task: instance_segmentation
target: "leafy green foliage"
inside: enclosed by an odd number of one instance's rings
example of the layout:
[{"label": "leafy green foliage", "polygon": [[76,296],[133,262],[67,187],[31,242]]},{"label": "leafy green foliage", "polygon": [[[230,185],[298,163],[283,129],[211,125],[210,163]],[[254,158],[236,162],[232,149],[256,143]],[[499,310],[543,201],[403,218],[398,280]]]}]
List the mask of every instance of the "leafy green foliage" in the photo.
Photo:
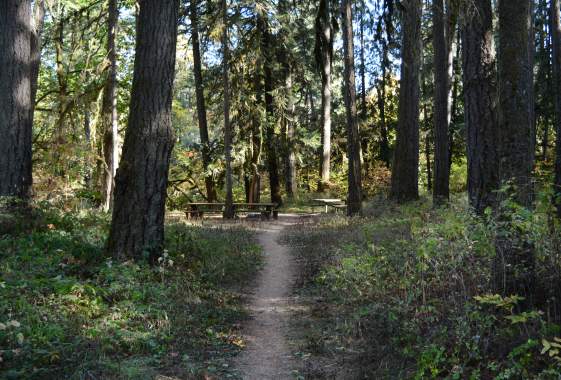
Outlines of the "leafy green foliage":
[{"label": "leafy green foliage", "polygon": [[367,209],[376,216],[352,220],[340,218],[322,221],[311,229],[292,231],[287,238],[299,248],[297,253],[305,271],[303,294],[319,302],[311,303],[310,321],[303,326],[295,326],[302,331],[300,340],[302,355],[308,361],[338,361],[337,372],[331,373],[307,365],[309,375],[321,377],[341,376],[350,368],[360,368],[359,376],[370,378],[451,379],[485,379],[558,378],[561,374],[559,359],[560,315],[555,312],[558,287],[552,287],[561,264],[558,257],[559,229],[549,224],[547,215],[518,208],[513,209],[511,218],[536,245],[540,289],[544,300],[529,309],[518,307],[525,300],[520,296],[502,297],[494,293],[491,283],[491,272],[495,255],[494,239],[500,226],[489,214],[487,221],[473,216],[460,198],[448,209],[432,209],[428,203],[423,202],[397,207],[380,202],[371,204]]},{"label": "leafy green foliage", "polygon": [[107,216],[94,213],[63,213],[50,209],[42,212],[41,220],[31,231],[1,236],[0,244],[0,377],[9,379],[30,378],[92,377],[99,378],[149,378],[177,367],[187,377],[203,371],[223,371],[227,369],[226,356],[237,351],[243,343],[237,334],[235,326],[244,316],[238,296],[224,286],[231,284],[244,284],[260,264],[260,251],[247,231],[240,229],[206,229],[177,224],[168,226],[165,251],[155,268],[143,262],[115,262],[105,257],[103,249],[107,228]]}]

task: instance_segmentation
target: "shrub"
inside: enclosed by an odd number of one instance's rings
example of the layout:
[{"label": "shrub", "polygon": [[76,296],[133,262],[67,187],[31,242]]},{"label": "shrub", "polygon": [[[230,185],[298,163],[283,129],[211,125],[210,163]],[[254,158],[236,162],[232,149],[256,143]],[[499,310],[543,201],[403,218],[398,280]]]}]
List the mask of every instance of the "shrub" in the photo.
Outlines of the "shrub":
[{"label": "shrub", "polygon": [[242,283],[248,280],[258,267],[261,255],[249,232],[241,229],[227,230],[198,228],[179,224],[168,226],[166,234],[166,251],[155,268],[144,262],[116,262],[104,255],[103,247],[107,232],[107,216],[95,212],[63,213],[55,209],[39,209],[40,219],[32,230],[0,236],[0,378],[38,378],[42,379],[77,378],[151,378],[156,374],[179,368],[184,376],[190,376],[210,367],[215,371],[224,370],[225,355],[236,352],[241,343],[234,326],[245,316],[237,295],[226,288],[227,284]]},{"label": "shrub", "polygon": [[309,326],[322,332],[322,340],[314,339],[312,347],[303,342],[303,348],[320,356],[335,351],[350,352],[354,355],[333,355],[331,360],[339,360],[339,368],[362,368],[364,378],[459,379],[482,379],[559,378],[561,374],[559,355],[561,351],[558,276],[560,266],[559,255],[559,229],[552,226],[540,205],[534,213],[513,206],[511,218],[527,239],[535,243],[539,286],[542,296],[531,310],[519,308],[523,298],[516,295],[504,298],[494,294],[491,284],[491,268],[495,256],[494,239],[501,225],[489,215],[485,218],[473,216],[462,197],[448,208],[434,209],[424,201],[401,207],[379,202],[367,208],[376,216],[348,221],[340,220],[321,221],[313,230],[291,231],[288,238],[299,247],[297,255],[307,270],[304,294],[322,300],[320,313],[312,312],[314,320]]}]

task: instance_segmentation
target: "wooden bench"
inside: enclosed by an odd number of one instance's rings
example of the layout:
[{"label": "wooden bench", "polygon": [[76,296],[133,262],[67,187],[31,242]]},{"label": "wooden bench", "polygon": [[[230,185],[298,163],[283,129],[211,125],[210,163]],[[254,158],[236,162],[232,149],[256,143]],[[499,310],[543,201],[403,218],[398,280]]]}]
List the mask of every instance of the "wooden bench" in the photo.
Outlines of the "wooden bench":
[{"label": "wooden bench", "polygon": [[[275,203],[233,203],[234,215],[235,215],[239,212],[248,212],[255,211],[260,212],[262,216],[268,219],[272,218],[277,219],[278,217],[278,205]],[[191,203],[187,204],[186,215],[188,219],[197,218],[203,218],[205,213],[222,213],[226,203],[209,203],[201,202],[199,203]]]},{"label": "wooden bench", "polygon": [[262,216],[268,219],[273,218],[278,220],[278,205],[275,203],[234,203],[233,205],[235,214],[238,212],[248,212],[255,211],[260,212]]},{"label": "wooden bench", "polygon": [[187,219],[199,218],[203,218],[204,213],[212,212],[217,213],[222,212],[225,205],[224,203],[215,203],[200,202],[196,203],[188,203],[187,206],[186,215]]},{"label": "wooden bench", "polygon": [[340,199],[313,199],[314,203],[312,204],[312,208],[315,207],[324,207],[325,209],[325,213],[328,213],[330,207],[334,209],[335,211],[340,210],[344,210],[347,206],[345,201]]}]

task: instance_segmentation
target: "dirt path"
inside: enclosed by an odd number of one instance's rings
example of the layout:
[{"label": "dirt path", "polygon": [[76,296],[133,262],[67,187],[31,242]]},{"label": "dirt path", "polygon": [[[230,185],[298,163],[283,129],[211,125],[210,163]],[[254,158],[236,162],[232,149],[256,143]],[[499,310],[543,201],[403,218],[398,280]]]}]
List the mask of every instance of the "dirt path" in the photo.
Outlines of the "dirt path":
[{"label": "dirt path", "polygon": [[249,299],[249,308],[252,318],[245,327],[243,332],[247,342],[247,347],[236,360],[235,365],[244,380],[283,379],[289,379],[294,378],[293,371],[295,367],[292,357],[292,353],[287,341],[289,318],[294,307],[294,303],[290,296],[292,288],[296,275],[295,266],[288,247],[280,245],[277,241],[282,230],[286,226],[295,223],[294,219],[282,219],[277,222],[265,225],[258,235],[259,243],[264,247],[265,259],[264,268],[258,276],[254,292]]}]

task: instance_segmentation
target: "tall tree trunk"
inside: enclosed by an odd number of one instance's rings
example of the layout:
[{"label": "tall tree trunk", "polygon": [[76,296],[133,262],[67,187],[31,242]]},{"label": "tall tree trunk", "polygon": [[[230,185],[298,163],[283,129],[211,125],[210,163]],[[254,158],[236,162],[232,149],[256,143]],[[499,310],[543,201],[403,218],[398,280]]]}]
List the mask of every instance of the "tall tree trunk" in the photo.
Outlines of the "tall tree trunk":
[{"label": "tall tree trunk", "polygon": [[273,78],[272,45],[270,32],[266,14],[260,14],[257,19],[259,28],[261,35],[261,50],[264,59],[263,66],[265,93],[266,125],[265,124],[267,155],[267,162],[269,174],[271,197],[271,202],[280,205],[282,204],[281,188],[280,183],[278,164],[277,143],[277,136],[275,132],[273,96]]},{"label": "tall tree trunk", "polygon": [[31,121],[33,123],[36,98],[38,87],[38,82],[41,60],[42,37],[44,26],[44,21],[46,12],[45,1],[43,0],[39,0],[35,2],[33,13],[33,23],[31,35],[31,46],[30,44],[31,54],[30,78],[31,86]]},{"label": "tall tree trunk", "polygon": [[[452,84],[450,94],[451,97],[449,118],[450,122],[450,127],[454,126],[457,122],[460,93],[460,82],[461,80],[458,74],[461,69],[460,67],[461,63],[460,59],[461,47],[461,37],[459,32],[456,39],[456,54],[450,54],[452,63],[450,73],[451,82]],[[451,168],[453,160],[454,148],[454,132],[451,127],[449,132],[449,167]],[[454,57],[459,58],[454,61]]]},{"label": "tall tree trunk", "polygon": [[205,172],[205,182],[207,202],[215,202],[217,197],[213,176],[207,172],[211,162],[210,147],[206,107],[203,84],[202,69],[202,62],[200,48],[199,33],[198,10],[197,8],[198,0],[190,0],[190,17],[192,33],[193,68],[194,72],[197,112],[200,137],[202,148],[202,154],[203,168]]},{"label": "tall tree trunk", "polygon": [[31,61],[31,0],[5,0],[0,3],[0,136],[0,196],[14,197],[27,201],[31,195],[32,179],[32,94],[30,65]]},{"label": "tall tree trunk", "polygon": [[[261,156],[262,146],[262,133],[261,124],[259,118],[254,115],[252,121],[251,142],[252,146],[251,163],[250,161],[251,169],[251,178],[249,192],[248,203],[260,203],[261,177],[259,170],[259,164]],[[261,95],[260,76],[257,75],[256,83],[257,103],[261,104]]]},{"label": "tall tree trunk", "polygon": [[65,172],[65,164],[62,162],[60,154],[60,146],[64,145],[66,141],[65,136],[65,119],[67,103],[68,87],[66,72],[64,66],[64,13],[64,5],[60,15],[60,20],[56,25],[54,42],[55,46],[55,61],[58,86],[58,102],[57,117],[55,135],[55,143],[53,149],[53,158],[56,172],[61,176],[63,176]]},{"label": "tall tree trunk", "polygon": [[531,206],[533,197],[532,174],[534,158],[533,145],[533,125],[532,79],[532,73],[529,49],[529,30],[531,23],[530,0],[500,0],[499,6],[499,119],[501,148],[500,153],[500,178],[503,185],[510,181],[516,188],[512,194],[515,200],[525,206]]},{"label": "tall tree trunk", "polygon": [[419,134],[419,78],[422,48],[421,29],[422,0],[408,0],[402,2],[402,31],[403,35],[402,50],[401,79],[399,102],[399,117],[397,131],[397,137],[393,165],[390,197],[400,202],[404,202],[418,199]]},{"label": "tall tree trunk", "polygon": [[[87,149],[91,149],[91,118],[89,104],[88,102],[85,102],[84,107],[85,108],[84,113],[84,132]],[[84,179],[84,183],[87,189],[91,189],[92,175],[93,171],[87,156],[84,161],[85,170]]]},{"label": "tall tree trunk", "polygon": [[433,20],[434,73],[435,78],[434,113],[435,147],[435,167],[433,193],[433,201],[435,205],[441,205],[449,200],[449,180],[450,176],[449,157],[449,150],[450,96],[449,53],[451,49],[448,36],[449,28],[446,27],[445,4],[444,0],[433,0],[432,4]]},{"label": "tall tree trunk", "polygon": [[[360,116],[361,123],[366,123],[368,116],[366,96],[367,95],[366,82],[366,69],[365,46],[365,40],[364,36],[366,7],[364,0],[360,0],[359,26],[360,56],[359,72],[361,79],[361,90],[360,95],[361,99]],[[368,146],[369,139],[365,137],[359,123],[360,152],[361,162],[364,166],[364,172],[368,174],[368,161],[365,156],[368,154]]]},{"label": "tall tree trunk", "polygon": [[389,64],[388,41],[382,41],[382,74],[379,92],[378,93],[378,105],[380,120],[380,130],[381,134],[380,151],[380,158],[385,164],[386,168],[390,168],[391,162],[389,142],[388,131],[386,119],[386,111],[385,107],[386,101],[386,91],[387,71]]},{"label": "tall tree trunk", "polygon": [[557,215],[561,220],[561,43],[560,0],[551,0],[551,8],[550,13],[551,23],[553,62],[555,105],[556,142],[555,176],[554,183],[554,203],[557,209]]},{"label": "tall tree trunk", "polygon": [[[258,112],[254,112],[252,116],[252,127],[251,136],[252,152],[250,166],[251,164],[251,178],[249,196],[249,203],[260,203],[261,187],[261,176],[259,168],[261,158],[263,138],[262,137],[262,125],[260,116]],[[257,67],[255,75],[254,82],[256,97],[256,103],[258,109],[262,104],[262,95],[263,89],[261,81],[262,77],[260,69],[261,65],[260,63],[255,66]]]},{"label": "tall tree trunk", "polygon": [[464,24],[462,28],[463,62],[465,117],[467,132],[468,186],[468,192],[470,204],[478,214],[482,214],[487,207],[493,207],[496,202],[496,191],[499,186],[498,147],[499,130],[497,124],[497,76],[493,29],[493,10],[491,0],[476,0],[473,7],[465,7],[463,16]]},{"label": "tall tree trunk", "polygon": [[[542,56],[546,56],[542,60],[542,64],[545,68],[546,92],[547,96],[555,98],[555,95],[552,89],[552,81],[554,80],[552,77],[552,61],[556,59],[552,54],[552,41],[553,29],[552,20],[549,20],[549,22],[545,21],[542,29],[546,29],[547,24],[550,28],[550,34],[548,35],[546,30],[541,30],[540,34],[543,40]],[[551,119],[548,114],[545,116],[544,129],[542,143],[542,153],[541,160],[546,162],[549,145],[549,131]],[[551,9],[547,10],[547,4],[543,4],[546,6],[544,17],[551,19],[549,16]],[[548,59],[553,56],[552,60]]]},{"label": "tall tree trunk", "polygon": [[[424,134],[424,152],[426,164],[427,182],[427,191],[432,192],[434,186],[433,175],[433,169],[431,157],[431,144],[434,145],[433,140],[434,129],[432,127],[434,124],[434,107],[432,107],[433,113],[430,113],[429,104],[428,102],[422,102],[421,109],[423,120],[422,126],[425,131]],[[429,94],[428,85],[428,70],[421,72],[421,94]]]},{"label": "tall tree trunk", "polygon": [[[432,167],[430,153],[430,132],[427,132],[425,138],[425,158],[426,162],[427,178],[427,190],[430,191],[433,189],[432,174]],[[427,113],[426,109],[427,107],[425,105],[424,110],[425,116]]]},{"label": "tall tree trunk", "polygon": [[391,163],[391,155],[389,143],[388,128],[386,120],[386,110],[385,106],[386,102],[386,91],[388,70],[389,68],[391,73],[391,65],[389,57],[389,47],[392,41],[394,29],[393,24],[393,20],[394,4],[393,0],[384,0],[383,20],[384,20],[386,38],[380,37],[382,45],[381,66],[382,72],[381,89],[379,93],[378,104],[380,115],[381,141],[380,146],[380,159],[384,162],[386,167],[390,169]]},{"label": "tall tree trunk", "polygon": [[317,190],[321,192],[329,188],[330,184],[331,148],[331,101],[332,97],[331,82],[332,57],[333,47],[333,40],[331,22],[331,0],[320,0],[319,11],[316,21],[316,54],[319,58],[319,63],[321,67],[322,92],[321,113],[321,137],[320,182]]},{"label": "tall tree trunk", "polygon": [[[293,74],[294,58],[291,56],[290,49],[287,47],[289,43],[292,24],[287,21],[283,25],[279,35],[282,40],[282,45],[280,48],[281,59],[285,78],[285,91],[287,99],[285,114],[282,121],[283,125],[285,164],[285,186],[287,194],[290,198],[294,198],[297,194],[297,188],[296,147],[296,140],[295,138],[296,130],[294,118],[295,109],[293,91]],[[289,1],[285,0],[281,0],[278,7],[279,13],[285,20],[289,20],[288,16],[291,10]]]},{"label": "tall tree trunk", "polygon": [[228,13],[228,7],[227,0],[222,0],[223,24],[223,33],[222,37],[223,53],[223,74],[224,96],[223,102],[224,120],[224,141],[226,168],[226,199],[223,217],[226,219],[233,219],[235,215],[233,203],[233,189],[232,166],[232,130],[230,120],[230,94],[229,71],[229,35],[228,30],[229,26]]},{"label": "tall tree trunk", "polygon": [[292,93],[292,69],[289,64],[285,69],[287,70],[286,85],[288,97],[287,108],[288,117],[285,117],[286,139],[286,149],[287,153],[286,166],[286,189],[288,196],[292,198],[297,195],[297,170],[296,166],[295,137],[296,131],[295,124],[293,119],[294,115],[294,103]]},{"label": "tall tree trunk", "polygon": [[352,4],[351,0],[343,0],[341,7],[343,26],[344,66],[344,95],[346,112],[348,164],[348,187],[347,212],[350,217],[361,213],[362,205],[361,162],[360,159],[360,141],[358,127],[356,100],[355,75],[354,62],[354,52],[352,16]]},{"label": "tall tree trunk", "polygon": [[117,98],[117,69],[116,34],[119,14],[117,0],[108,0],[108,20],[107,53],[109,64],[107,77],[104,88],[102,108],[102,130],[104,131],[103,148],[105,169],[103,173],[103,210],[108,212],[112,205],[118,161],[118,146],[119,142],[118,129]]},{"label": "tall tree trunk", "polygon": [[[502,199],[510,198],[525,207],[531,207],[533,198],[532,171],[534,162],[532,80],[529,37],[532,17],[530,0],[499,0],[499,9],[499,139],[500,143],[499,156],[499,166],[500,184],[507,187],[500,195]],[[496,289],[503,295],[518,294],[531,297],[534,283],[534,259],[531,245],[512,224],[510,210],[501,208],[499,212],[501,228],[507,232],[498,236],[496,242],[497,255],[494,276]]]},{"label": "tall tree trunk", "polygon": [[130,109],[121,162],[117,172],[112,221],[108,242],[108,252],[118,259],[129,258],[142,258],[146,252],[150,259],[154,263],[163,248],[164,240],[164,218],[170,156],[174,143],[174,135],[171,122],[171,113],[175,67],[178,13],[179,4],[177,0],[141,0],[137,24],[136,50]]},{"label": "tall tree trunk", "polygon": [[535,17],[534,13],[535,5],[535,0],[529,0],[529,16],[528,41],[527,39],[528,45],[527,51],[528,55],[528,69],[526,72],[528,76],[527,81],[529,84],[529,113],[532,137],[531,141],[532,157],[532,166],[535,159],[535,151],[537,143],[536,113],[536,107],[535,90],[534,77],[535,55],[536,49],[534,25]]},{"label": "tall tree trunk", "polygon": [[365,1],[361,0],[360,3],[361,10],[359,14],[360,16],[359,20],[360,34],[360,66],[361,88],[361,110],[360,116],[363,121],[367,120],[366,86],[366,70],[365,47],[364,35],[365,23]]}]

